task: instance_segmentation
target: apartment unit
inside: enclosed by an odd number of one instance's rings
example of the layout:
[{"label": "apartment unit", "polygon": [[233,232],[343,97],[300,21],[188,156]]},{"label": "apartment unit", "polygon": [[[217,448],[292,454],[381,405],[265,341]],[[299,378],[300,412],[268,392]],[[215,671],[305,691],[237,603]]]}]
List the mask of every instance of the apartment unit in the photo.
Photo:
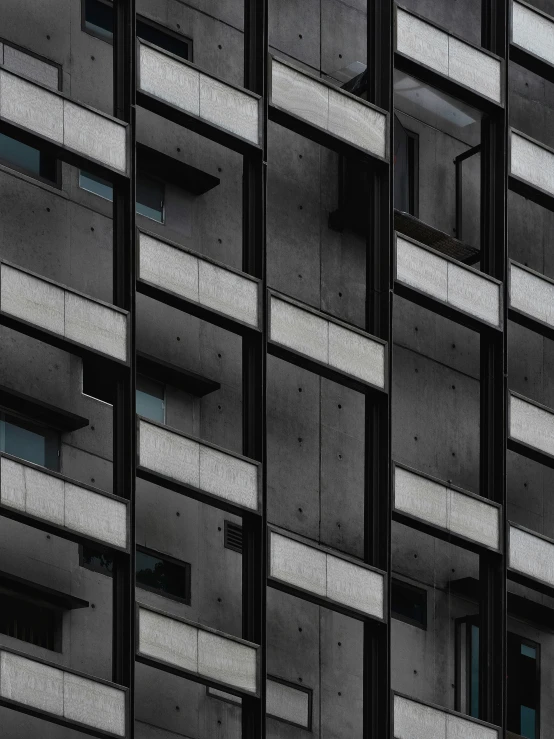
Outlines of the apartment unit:
[{"label": "apartment unit", "polygon": [[0,17],[0,738],[77,739],[82,736],[148,739],[546,739],[554,734],[554,23],[554,0],[123,0],[2,0]]}]

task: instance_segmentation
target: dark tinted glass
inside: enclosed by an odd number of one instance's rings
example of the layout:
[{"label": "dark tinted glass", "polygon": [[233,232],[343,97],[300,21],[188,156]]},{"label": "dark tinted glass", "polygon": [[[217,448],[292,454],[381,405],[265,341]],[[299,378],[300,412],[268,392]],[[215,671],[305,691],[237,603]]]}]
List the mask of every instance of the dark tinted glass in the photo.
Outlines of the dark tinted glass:
[{"label": "dark tinted glass", "polygon": [[186,60],[189,60],[189,44],[185,41],[175,36],[165,33],[160,29],[149,24],[137,18],[136,27],[137,37],[141,39],[149,42],[157,46]]},{"label": "dark tinted glass", "polygon": [[143,175],[138,175],[136,185],[136,211],[137,213],[162,223],[164,219],[164,186],[162,182]]},{"label": "dark tinted glass", "polygon": [[172,596],[190,603],[190,567],[189,563],[177,564],[143,551],[137,550],[136,555],[136,584],[151,590],[158,591],[165,595]]},{"label": "dark tinted glass", "polygon": [[538,739],[538,725],[540,686],[538,663],[539,645],[524,639],[513,633],[508,633],[507,656],[508,687],[507,726],[508,730],[528,739]]},{"label": "dark tinted glass", "polygon": [[34,602],[6,594],[0,593],[0,633],[54,651],[61,652],[61,635],[62,613],[54,609],[38,605]]},{"label": "dark tinted glass", "polygon": [[109,555],[86,545],[82,545],[80,548],[80,566],[102,574],[111,576],[113,572],[113,558]]},{"label": "dark tinted glass", "polygon": [[58,461],[59,439],[58,434],[47,428],[36,425],[19,418],[4,414],[0,418],[0,450],[12,455],[53,470],[58,470]]},{"label": "dark tinted glass", "polygon": [[55,158],[45,155],[38,150],[4,134],[0,134],[0,161],[8,165],[25,173],[43,178],[55,184],[57,183],[57,164]]},{"label": "dark tinted glass", "polygon": [[161,383],[155,381],[141,375],[137,375],[136,402],[136,413],[141,416],[160,423],[165,423],[165,386]]},{"label": "dark tinted glass", "polygon": [[107,40],[111,40],[113,36],[113,7],[104,3],[99,0],[85,0],[85,28],[98,36]]},{"label": "dark tinted glass", "polygon": [[421,627],[426,628],[427,622],[427,593],[425,590],[415,587],[403,582],[393,579],[391,592],[392,614],[393,617]]}]

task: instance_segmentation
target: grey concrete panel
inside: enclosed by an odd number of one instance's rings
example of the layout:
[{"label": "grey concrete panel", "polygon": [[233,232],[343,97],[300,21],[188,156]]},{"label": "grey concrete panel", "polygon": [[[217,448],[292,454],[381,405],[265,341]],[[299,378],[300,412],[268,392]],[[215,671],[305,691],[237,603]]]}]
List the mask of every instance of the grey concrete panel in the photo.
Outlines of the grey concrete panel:
[{"label": "grey concrete panel", "polygon": [[16,125],[23,127],[58,143],[63,144],[63,100],[59,96],[23,79],[17,77],[3,70],[0,70],[0,115]]},{"label": "grey concrete panel", "polygon": [[270,302],[270,339],[287,347],[303,353],[316,360],[328,364],[329,356],[329,322],[323,318],[272,296]]},{"label": "grey concrete panel", "polygon": [[63,141],[64,145],[74,150],[113,168],[121,172],[125,172],[127,167],[127,130],[125,126],[65,99],[63,105]]},{"label": "grey concrete panel", "polygon": [[64,717],[119,736],[126,736],[126,720],[125,693],[117,688],[65,672],[64,677],[64,689],[63,693],[64,705]]},{"label": "grey concrete panel", "polygon": [[272,81],[271,100],[273,104],[284,109],[305,120],[324,129],[328,128],[329,100],[329,88],[312,78],[273,59],[272,64]]},{"label": "grey concrete panel", "polygon": [[258,470],[257,466],[246,461],[209,447],[200,445],[200,485],[201,489],[225,499],[254,510],[258,509]]},{"label": "grey concrete panel", "polygon": [[499,549],[500,531],[499,509],[486,503],[484,499],[480,500],[457,491],[449,489],[448,529],[454,533],[459,534],[491,548]]},{"label": "grey concrete panel", "polygon": [[139,608],[139,650],[141,654],[157,659],[195,673],[198,671],[198,629],[194,626],[183,623],[172,618],[143,608]]},{"label": "grey concrete panel", "polygon": [[448,521],[448,492],[446,487],[426,478],[396,466],[394,475],[395,483],[394,491],[395,509],[419,518],[439,527],[446,529]]},{"label": "grey concrete panel", "polygon": [[554,543],[536,536],[529,532],[510,526],[509,533],[509,567],[517,571],[541,581],[554,587]]},{"label": "grey concrete panel", "polygon": [[394,716],[394,739],[446,739],[446,713],[400,696],[395,695],[393,708]]},{"label": "grey concrete panel", "polygon": [[549,193],[554,194],[554,154],[535,143],[511,131],[511,157],[510,166],[512,174]]},{"label": "grey concrete panel", "polygon": [[255,98],[248,94],[206,75],[200,75],[200,117],[255,144],[259,143],[259,101]]},{"label": "grey concrete panel", "polygon": [[397,234],[396,241],[396,279],[404,283],[422,291],[442,301],[447,301],[448,295],[448,288],[447,275],[448,261],[403,239]]},{"label": "grey concrete panel", "polygon": [[297,587],[302,588],[323,597],[327,594],[327,557],[325,553],[299,542],[272,532],[270,536],[270,575],[278,579]]},{"label": "grey concrete panel", "polygon": [[200,116],[200,72],[144,45],[140,45],[140,89],[196,116]]},{"label": "grey concrete panel", "polygon": [[127,359],[127,319],[126,315],[110,307],[101,304],[74,293],[65,291],[65,333],[66,337],[103,353],[124,361]]},{"label": "grey concrete panel", "polygon": [[25,508],[27,513],[60,525],[64,525],[64,484],[62,480],[27,467],[21,466],[24,480],[26,504]]},{"label": "grey concrete panel", "polygon": [[500,60],[494,58],[454,37],[450,36],[448,40],[449,44],[449,77],[461,83],[500,104],[502,97],[501,66]]},{"label": "grey concrete panel", "polygon": [[402,53],[443,74],[448,77],[449,55],[448,43],[449,39],[447,34],[431,26],[418,18],[410,15],[398,8],[397,13],[397,50]]},{"label": "grey concrete panel", "polygon": [[256,650],[248,645],[239,643],[219,635],[199,629],[198,634],[198,670],[199,674],[241,689],[250,693],[255,693],[257,689],[257,657]]},{"label": "grey concrete panel", "polygon": [[18,464],[14,461],[3,458],[0,461],[0,500],[3,505],[25,512],[26,500],[26,492],[23,466]]},{"label": "grey concrete panel", "polygon": [[63,716],[63,671],[14,654],[2,651],[0,655],[0,695],[9,700],[59,716]]},{"label": "grey concrete panel", "polygon": [[384,581],[382,575],[327,553],[327,597],[337,602],[356,609],[372,616],[379,618],[384,618]]},{"label": "grey concrete panel", "polygon": [[370,107],[341,93],[339,90],[330,89],[329,96],[328,131],[384,159],[386,155],[386,116]]},{"label": "grey concrete panel", "polygon": [[270,46],[305,64],[317,69],[320,67],[321,45],[321,0],[291,0],[285,5],[278,0],[270,0],[268,4],[269,28],[269,42]]},{"label": "grey concrete panel", "polygon": [[298,690],[291,686],[277,682],[268,678],[266,688],[267,713],[271,715],[307,728],[309,724],[309,696],[307,692]]},{"label": "grey concrete panel", "polygon": [[127,508],[124,503],[114,499],[74,485],[65,483],[65,524],[68,528],[123,548],[127,545]]},{"label": "grey concrete panel", "polygon": [[494,326],[500,326],[500,286],[459,265],[448,262],[448,303],[457,308],[461,309]]},{"label": "grey concrete panel", "polygon": [[47,63],[7,44],[4,47],[4,52],[3,63],[6,69],[18,74],[24,75],[54,90],[58,91],[58,67]]},{"label": "grey concrete panel", "polygon": [[510,268],[510,306],[523,312],[530,316],[548,324],[554,326],[554,284],[511,263]]},{"label": "grey concrete panel", "polygon": [[200,484],[200,447],[199,443],[173,433],[169,430],[158,427],[141,420],[139,427],[139,464],[144,467],[188,485],[198,488]]},{"label": "grey concrete panel", "polygon": [[198,258],[189,253],[170,246],[141,232],[140,237],[139,271],[139,278],[189,299],[198,301],[199,297],[198,264]]},{"label": "grey concrete panel", "polygon": [[514,1],[512,5],[512,41],[533,54],[544,59],[550,64],[554,64],[554,19],[546,18],[542,15],[533,11],[530,7]]},{"label": "grey concrete panel", "polygon": [[258,283],[203,260],[199,260],[199,299],[202,304],[226,314],[253,326],[258,326]]},{"label": "grey concrete panel", "polygon": [[509,433],[512,438],[536,448],[548,454],[554,455],[554,413],[527,402],[521,398],[510,395],[510,424]]},{"label": "grey concrete panel", "polygon": [[499,734],[496,729],[471,722],[460,716],[455,716],[448,713],[446,721],[446,739],[498,739]]},{"label": "grey concrete panel", "polygon": [[352,375],[362,380],[382,388],[385,386],[385,346],[379,342],[339,325],[329,322],[329,365],[341,371]]},{"label": "grey concrete panel", "polygon": [[47,282],[3,264],[0,267],[0,310],[60,335],[64,335],[64,290]]}]

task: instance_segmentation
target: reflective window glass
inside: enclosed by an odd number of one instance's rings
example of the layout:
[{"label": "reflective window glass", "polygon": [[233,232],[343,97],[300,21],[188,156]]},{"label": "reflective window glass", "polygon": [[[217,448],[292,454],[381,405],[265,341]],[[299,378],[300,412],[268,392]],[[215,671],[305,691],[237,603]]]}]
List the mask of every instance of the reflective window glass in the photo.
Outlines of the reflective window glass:
[{"label": "reflective window glass", "polygon": [[[164,223],[164,210],[165,188],[163,182],[138,173],[136,187],[136,212],[160,223]],[[107,200],[113,201],[113,186],[110,182],[91,173],[81,170],[79,174],[79,187]]]},{"label": "reflective window glass", "polygon": [[137,377],[136,402],[136,414],[160,423],[165,423],[165,386],[161,383],[152,380],[139,374]]},{"label": "reflective window glass", "polygon": [[6,453],[53,470],[58,470],[59,454],[59,438],[58,434],[47,428],[8,414],[0,414],[0,450]]},{"label": "reflective window glass", "polygon": [[160,594],[190,603],[190,565],[186,563],[179,563],[171,561],[149,551],[137,548],[136,557],[136,578],[137,586],[160,593]]},{"label": "reflective window glass", "polygon": [[0,161],[8,166],[23,172],[46,180],[57,185],[57,163],[54,157],[48,156],[36,149],[15,139],[4,134],[0,134]]}]

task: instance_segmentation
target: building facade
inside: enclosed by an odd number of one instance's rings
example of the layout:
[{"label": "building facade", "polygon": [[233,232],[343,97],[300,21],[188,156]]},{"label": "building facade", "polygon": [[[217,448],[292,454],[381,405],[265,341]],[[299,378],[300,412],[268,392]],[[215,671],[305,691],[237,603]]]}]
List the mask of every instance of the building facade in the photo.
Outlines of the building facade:
[{"label": "building facade", "polygon": [[83,736],[147,739],[505,739],[546,739],[554,734],[554,14],[553,0],[225,0],[2,0],[0,15],[0,738],[76,739]]}]

